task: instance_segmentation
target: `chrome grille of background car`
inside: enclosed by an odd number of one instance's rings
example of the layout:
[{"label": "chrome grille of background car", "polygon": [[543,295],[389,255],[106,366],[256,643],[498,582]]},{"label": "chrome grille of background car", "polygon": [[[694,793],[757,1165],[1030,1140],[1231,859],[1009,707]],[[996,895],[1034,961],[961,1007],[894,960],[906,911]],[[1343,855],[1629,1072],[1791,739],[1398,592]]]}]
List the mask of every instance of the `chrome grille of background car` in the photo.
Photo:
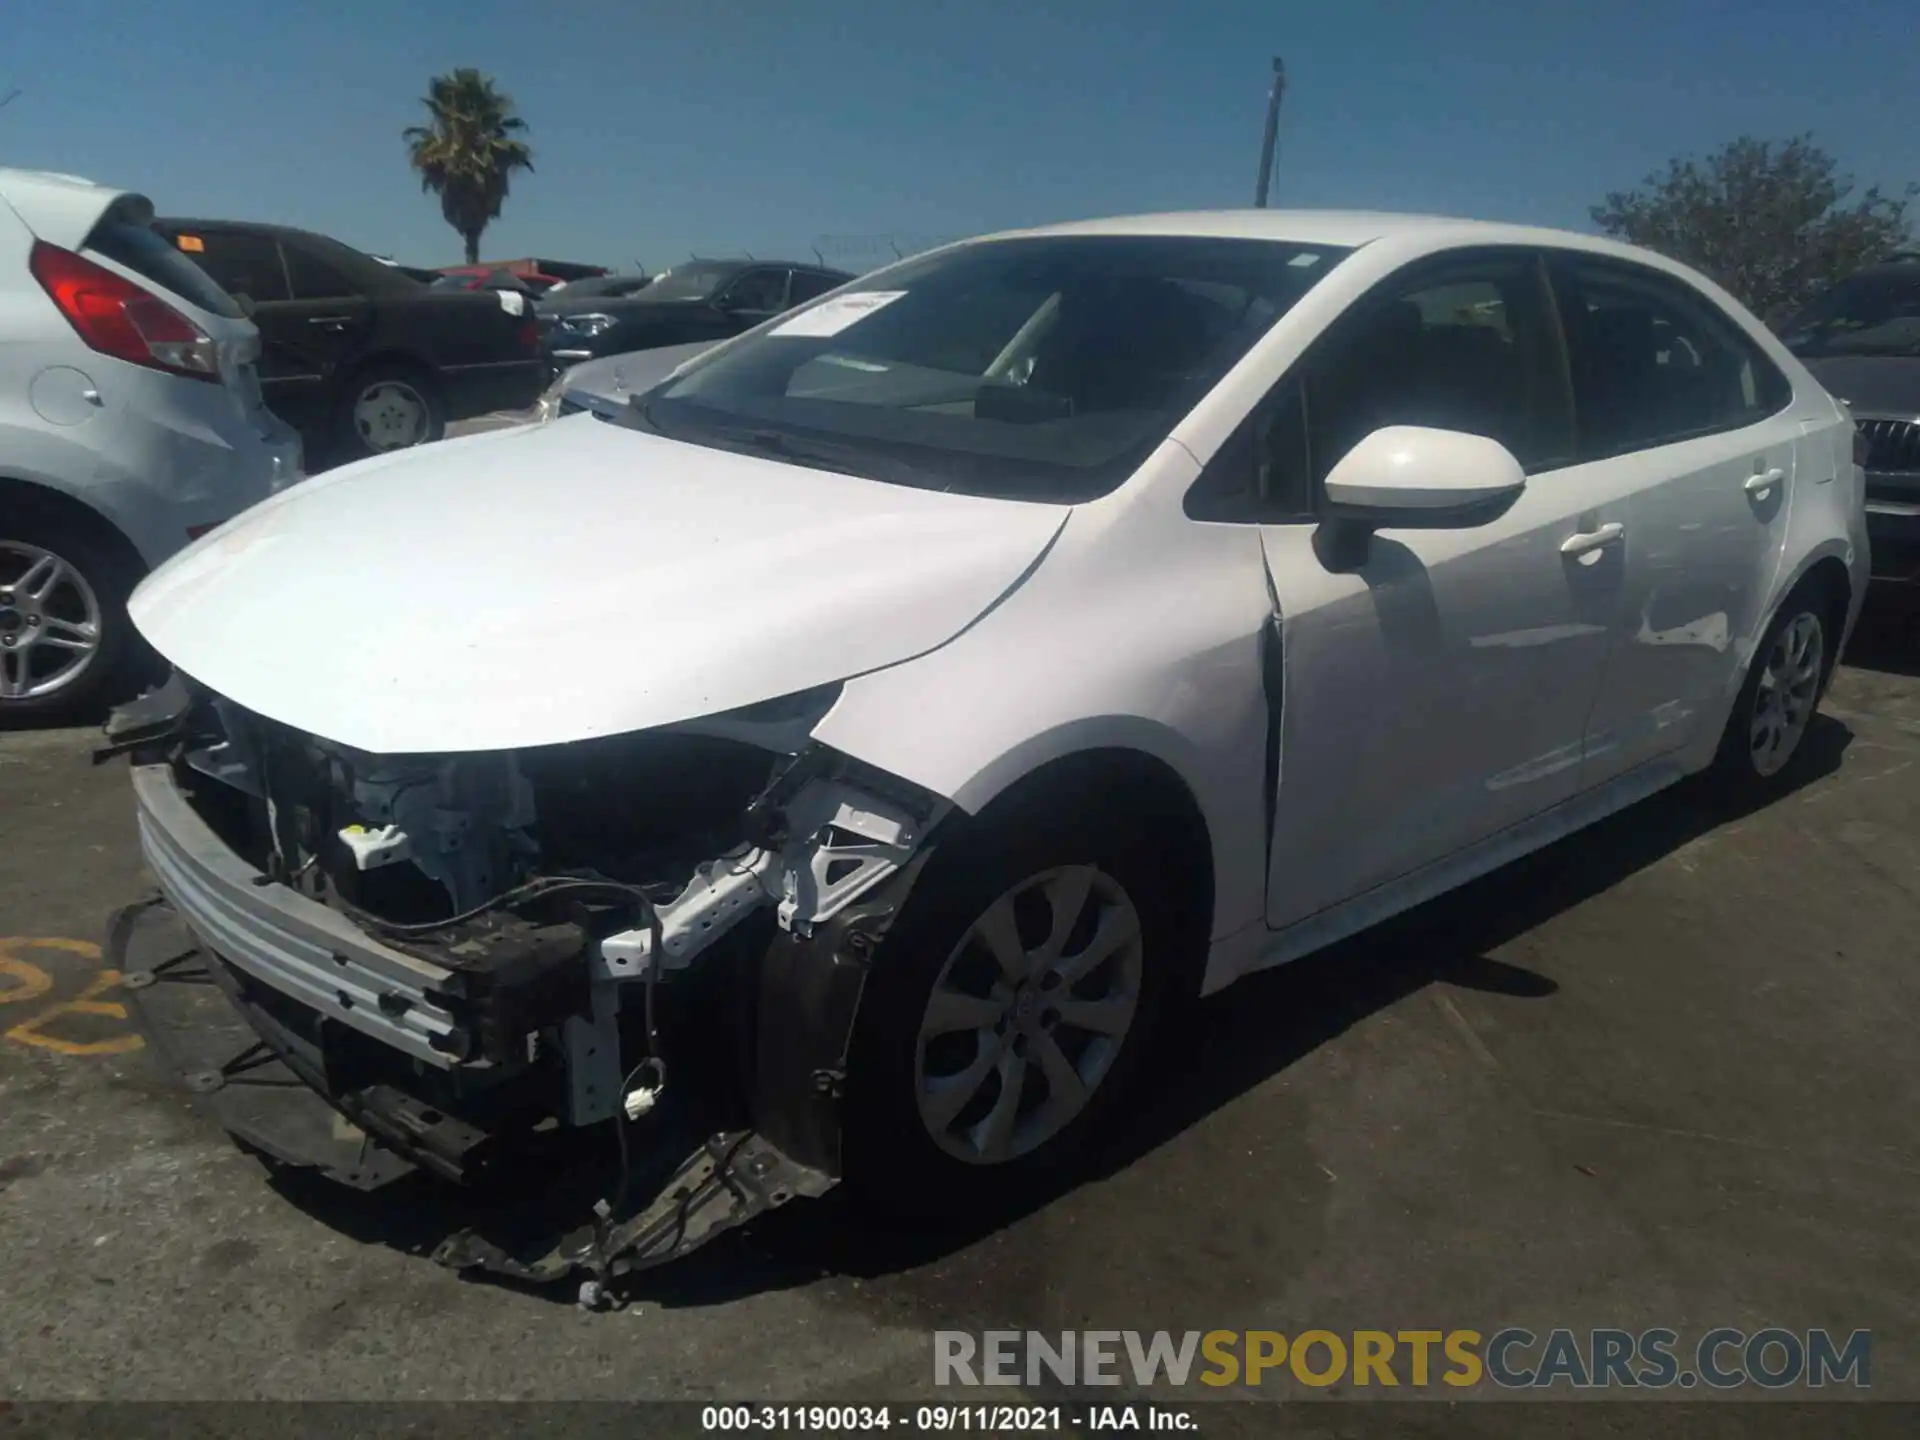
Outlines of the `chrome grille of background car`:
[{"label": "chrome grille of background car", "polygon": [[1864,468],[1870,471],[1885,472],[1920,471],[1920,421],[1893,419],[1863,419],[1856,422],[1858,430],[1868,443]]}]

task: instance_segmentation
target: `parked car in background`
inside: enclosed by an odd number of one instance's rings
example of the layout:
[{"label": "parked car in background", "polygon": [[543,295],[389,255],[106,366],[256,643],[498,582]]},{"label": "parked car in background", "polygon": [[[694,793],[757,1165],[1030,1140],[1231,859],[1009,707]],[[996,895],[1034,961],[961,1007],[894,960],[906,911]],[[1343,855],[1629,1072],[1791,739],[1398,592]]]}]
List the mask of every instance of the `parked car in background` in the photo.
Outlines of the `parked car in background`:
[{"label": "parked car in background", "polygon": [[[144,853],[167,899],[112,926],[107,964],[132,974],[137,926],[153,962],[201,947],[207,1034],[246,1024],[313,1093],[256,1146],[367,1188],[415,1167],[452,1180],[619,1161],[543,1247],[526,1231],[452,1237],[436,1258],[535,1280],[656,1264],[754,1215],[845,1181],[874,1207],[982,1220],[1042,1202],[1101,1133],[1180,1080],[1151,1046],[1187,1002],[1362,930],[1701,772],[1749,804],[1783,793],[1866,587],[1862,490],[1848,415],[1756,319],[1693,270],[1589,235],[1420,217],[1263,211],[1130,217],[985,238],[906,260],[688,362],[607,421],[583,413],[396,457],[373,484],[313,482],[152,576],[133,601],[141,630],[187,680],[109,726],[129,749]],[[378,623],[342,623],[342,576],[379,577]],[[264,1132],[262,1108],[203,1085],[207,1103]],[[132,988],[135,1009],[187,985]]]},{"label": "parked car in background", "polygon": [[1782,328],[1785,343],[1852,413],[1858,429],[1860,460],[1866,472],[1866,506],[1875,578],[1920,586],[1920,254],[1910,254],[1858,273],[1838,284]]},{"label": "parked car in background", "polygon": [[556,365],[562,366],[603,356],[732,336],[853,280],[852,274],[815,266],[741,260],[696,260],[661,272],[642,291],[623,297],[604,298],[576,292],[571,286],[539,304],[543,340]]},{"label": "parked car in background", "polygon": [[231,295],[246,297],[262,337],[261,382],[268,404],[301,431],[312,449],[351,456],[391,451],[441,437],[447,421],[532,405],[549,377],[528,303],[514,313],[499,294],[434,290],[336,239],[289,227],[223,220],[169,219],[158,222],[164,233]]},{"label": "parked car in background", "polygon": [[146,197],[63,175],[0,168],[0,722],[71,717],[111,690],[141,648],[124,612],[127,596],[148,569],[253,503],[300,478],[299,437],[264,406],[255,368],[261,337],[239,306],[151,228],[152,206]]},{"label": "parked car in background", "polygon": [[387,266],[396,270],[421,283],[432,283],[440,278],[440,271],[405,265],[390,257],[381,255],[373,255],[372,258]]},{"label": "parked car in background", "polygon": [[[646,275],[606,275],[589,277],[573,281],[562,281],[549,288],[544,298],[550,303],[558,302],[564,290],[568,304],[589,298],[620,298],[637,293],[650,285],[655,277]],[[555,304],[555,313],[561,313],[559,305]]]}]

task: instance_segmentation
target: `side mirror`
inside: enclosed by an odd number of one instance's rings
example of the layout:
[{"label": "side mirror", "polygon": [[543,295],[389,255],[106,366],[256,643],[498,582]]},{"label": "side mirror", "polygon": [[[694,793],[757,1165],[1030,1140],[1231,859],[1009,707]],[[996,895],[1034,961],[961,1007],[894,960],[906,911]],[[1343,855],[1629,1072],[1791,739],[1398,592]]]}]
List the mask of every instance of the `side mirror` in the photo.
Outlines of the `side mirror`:
[{"label": "side mirror", "polygon": [[256,310],[256,303],[250,295],[242,292],[237,292],[230,295],[244,318],[251,319],[255,318]]},{"label": "side mirror", "polygon": [[1372,432],[1335,464],[1325,480],[1326,500],[1338,512],[1386,528],[1467,528],[1488,523],[1525,489],[1526,476],[1518,460],[1498,441],[1475,434],[1413,426],[1389,426]]},{"label": "side mirror", "polygon": [[1329,520],[1317,542],[1327,563],[1343,570],[1365,562],[1371,535],[1377,529],[1454,529],[1479,527],[1497,519],[1526,488],[1525,472],[1516,457],[1497,440],[1468,433],[1414,426],[1387,426],[1370,433],[1334,465],[1324,484]]}]

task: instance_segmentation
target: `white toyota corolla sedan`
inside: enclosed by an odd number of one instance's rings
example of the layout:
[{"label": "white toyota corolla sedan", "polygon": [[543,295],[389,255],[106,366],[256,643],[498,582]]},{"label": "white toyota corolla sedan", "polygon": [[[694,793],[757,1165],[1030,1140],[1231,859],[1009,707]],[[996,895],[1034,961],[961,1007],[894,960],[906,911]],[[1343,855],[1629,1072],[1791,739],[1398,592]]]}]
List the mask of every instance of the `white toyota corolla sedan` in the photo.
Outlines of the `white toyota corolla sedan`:
[{"label": "white toyota corolla sedan", "polygon": [[1701,771],[1755,790],[1783,784],[1867,585],[1861,482],[1849,416],[1748,312],[1701,276],[1648,253],[1578,235],[1432,218],[1259,211],[1119,219],[1001,235],[940,249],[870,275],[698,357],[623,406],[351,465],[266,502],[201,541],[142,585],[130,613],[179,678],[109,727],[133,758],[142,840],[165,897],[115,929],[149,1025],[173,1024],[140,972],[189,943],[232,1011],[367,1142],[236,1110],[228,1123],[265,1151],[369,1184],[412,1167],[475,1182],[579,1140],[615,1165],[596,1222],[537,1256],[466,1233],[441,1258],[537,1278],[650,1264],[762,1209],[846,1180],[893,1205],[982,1207],[1023,1193],[1127,1111],[1156,1029],[1181,1002],[1354,932]]}]

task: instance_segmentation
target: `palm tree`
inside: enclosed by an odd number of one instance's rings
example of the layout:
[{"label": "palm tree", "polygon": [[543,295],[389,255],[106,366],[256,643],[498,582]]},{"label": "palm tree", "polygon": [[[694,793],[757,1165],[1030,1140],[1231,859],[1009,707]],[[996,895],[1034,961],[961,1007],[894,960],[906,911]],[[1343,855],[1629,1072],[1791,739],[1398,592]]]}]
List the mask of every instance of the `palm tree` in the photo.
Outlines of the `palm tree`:
[{"label": "palm tree", "polygon": [[514,114],[511,97],[498,90],[493,79],[470,67],[432,78],[424,102],[431,118],[429,125],[408,127],[403,137],[409,145],[411,166],[421,175],[422,190],[438,193],[444,218],[463,237],[467,264],[478,264],[480,238],[489,222],[498,217],[508,193],[511,173],[519,169],[533,170],[530,146],[518,136],[527,130],[526,122]]}]

